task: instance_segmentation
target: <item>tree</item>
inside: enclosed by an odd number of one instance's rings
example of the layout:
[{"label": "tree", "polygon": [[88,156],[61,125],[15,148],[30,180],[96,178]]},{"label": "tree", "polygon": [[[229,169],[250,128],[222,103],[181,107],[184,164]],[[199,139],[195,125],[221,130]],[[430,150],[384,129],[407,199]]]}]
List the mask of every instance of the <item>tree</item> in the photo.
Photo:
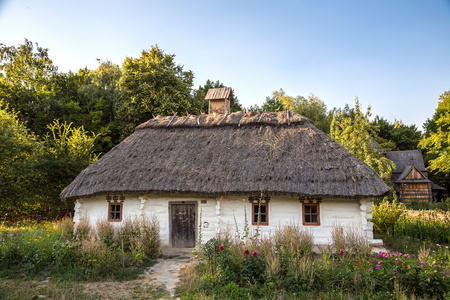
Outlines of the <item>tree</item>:
[{"label": "tree", "polygon": [[394,123],[391,123],[382,117],[376,116],[373,122],[370,122],[374,128],[376,132],[375,140],[382,146],[385,151],[404,150],[416,150],[421,137],[421,132],[417,130],[415,125],[408,126],[404,125],[402,121],[395,120]]},{"label": "tree", "polygon": [[427,131],[419,144],[421,148],[426,150],[429,156],[429,168],[430,170],[448,174],[450,171],[450,90],[441,95],[439,103],[432,120],[427,121],[426,126]]},{"label": "tree", "polygon": [[150,50],[143,50],[140,58],[126,58],[122,67],[122,76],[119,82],[119,87],[121,94],[121,101],[117,108],[118,112],[117,117],[121,127],[121,137],[123,138],[130,134],[137,125],[149,119],[154,115],[172,115],[174,111],[182,114],[191,109],[192,105],[191,91],[193,83],[193,75],[192,71],[184,71],[182,65],[176,65],[174,59],[175,55],[171,54],[167,54],[157,46],[153,46]]},{"label": "tree", "polygon": [[266,97],[266,99],[264,103],[263,102],[262,110],[272,112],[277,112],[286,110],[286,106],[284,105],[282,101],[281,101],[275,97]]},{"label": "tree", "polygon": [[393,168],[395,168],[395,164],[389,159],[382,157],[381,153],[376,150],[373,141],[374,132],[369,121],[371,107],[369,106],[365,114],[362,113],[358,99],[355,99],[354,118],[339,115],[338,117],[333,117],[330,128],[330,135],[333,139],[344,147],[357,158],[365,162],[370,167],[387,183],[391,186],[390,178]]},{"label": "tree", "polygon": [[280,89],[279,91],[274,91],[272,94],[272,98],[275,103],[281,103],[282,107],[287,107],[291,110],[300,114],[312,120],[317,128],[327,133],[329,132],[331,121],[332,115],[328,113],[327,108],[324,102],[314,95],[312,94],[306,98],[302,96],[297,96],[295,97],[286,95],[284,90]]},{"label": "tree", "polygon": [[39,203],[39,188],[41,183],[42,175],[39,171],[38,167],[44,152],[44,146],[42,142],[21,123],[17,113],[9,109],[7,104],[0,100],[0,205],[0,211],[18,211],[22,210],[26,207],[33,207]]},{"label": "tree", "polygon": [[19,114],[19,118],[27,123],[27,126],[34,132],[41,134],[47,124],[63,114],[65,107],[65,103],[60,99],[56,98],[51,82],[56,73],[57,69],[48,55],[48,49],[40,48],[36,42],[36,51],[31,41],[25,39],[25,43],[17,47],[0,44],[0,98]]},{"label": "tree", "polygon": [[81,106],[81,116],[69,119],[78,126],[84,125],[87,130],[95,132],[100,135],[96,140],[95,152],[100,153],[109,151],[112,147],[120,142],[120,132],[117,120],[117,113],[121,98],[119,87],[119,83],[121,76],[121,70],[119,66],[109,61],[105,61],[100,63],[99,67],[94,70],[86,70],[85,80],[83,84],[78,88],[79,102]]},{"label": "tree", "polygon": [[45,155],[40,166],[45,182],[41,188],[42,193],[56,208],[60,202],[59,194],[80,172],[98,159],[98,154],[94,154],[93,150],[97,134],[85,130],[83,126],[79,127],[72,127],[72,123],[62,122],[56,120],[47,126],[49,132],[46,137],[45,142],[46,150]]}]

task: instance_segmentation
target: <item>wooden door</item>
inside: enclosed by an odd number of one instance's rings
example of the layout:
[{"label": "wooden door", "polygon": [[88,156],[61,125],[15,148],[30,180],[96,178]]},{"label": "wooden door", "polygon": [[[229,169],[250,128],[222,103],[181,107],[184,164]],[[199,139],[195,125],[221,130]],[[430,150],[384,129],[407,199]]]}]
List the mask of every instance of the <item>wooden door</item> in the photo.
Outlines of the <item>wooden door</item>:
[{"label": "wooden door", "polygon": [[172,233],[171,231],[172,247],[177,248],[195,248],[195,218],[196,214],[195,209],[196,208],[195,204],[172,204],[171,207]]}]

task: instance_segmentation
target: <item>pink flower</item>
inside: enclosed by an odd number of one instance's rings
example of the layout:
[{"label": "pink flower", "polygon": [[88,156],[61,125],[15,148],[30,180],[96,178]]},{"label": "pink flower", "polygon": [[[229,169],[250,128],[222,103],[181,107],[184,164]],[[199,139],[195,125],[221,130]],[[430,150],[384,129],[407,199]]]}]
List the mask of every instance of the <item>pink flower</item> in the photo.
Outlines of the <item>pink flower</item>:
[{"label": "pink flower", "polygon": [[342,249],[341,248],[339,253],[342,257],[344,254],[344,253]]},{"label": "pink flower", "polygon": [[220,245],[219,248],[220,251],[223,251],[224,250],[224,246],[222,245]]},{"label": "pink flower", "polygon": [[249,254],[249,250],[245,249],[247,250],[244,250],[244,254]]},{"label": "pink flower", "polygon": [[253,257],[257,257],[258,253],[257,251],[254,251],[252,254]]}]

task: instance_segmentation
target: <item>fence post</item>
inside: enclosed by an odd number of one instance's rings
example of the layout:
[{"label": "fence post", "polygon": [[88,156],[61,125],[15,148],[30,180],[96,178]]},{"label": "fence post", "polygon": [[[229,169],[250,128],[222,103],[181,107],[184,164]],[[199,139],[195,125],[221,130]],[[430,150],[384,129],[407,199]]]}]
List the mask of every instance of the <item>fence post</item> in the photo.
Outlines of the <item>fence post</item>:
[{"label": "fence post", "polygon": [[125,268],[124,259],[124,251],[123,236],[121,242],[122,257],[122,262],[123,268]]}]

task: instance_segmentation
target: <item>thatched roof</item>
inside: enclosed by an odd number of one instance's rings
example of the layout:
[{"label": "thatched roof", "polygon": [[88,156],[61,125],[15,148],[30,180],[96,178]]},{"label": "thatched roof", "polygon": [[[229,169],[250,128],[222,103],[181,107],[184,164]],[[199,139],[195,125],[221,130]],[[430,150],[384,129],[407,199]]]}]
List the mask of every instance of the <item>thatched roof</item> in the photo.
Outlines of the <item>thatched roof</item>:
[{"label": "thatched roof", "polygon": [[262,192],[268,195],[288,195],[304,197],[357,198],[379,196],[389,193],[389,188],[367,165],[355,157],[324,133],[316,128],[310,120],[293,112],[266,113],[256,112],[239,112],[228,115],[206,115],[182,117],[157,117],[138,126],[135,132],[93,164],[81,172],[75,180],[61,192],[61,199],[67,200],[111,193],[135,194],[158,193],[185,194],[208,196],[260,194]]}]

